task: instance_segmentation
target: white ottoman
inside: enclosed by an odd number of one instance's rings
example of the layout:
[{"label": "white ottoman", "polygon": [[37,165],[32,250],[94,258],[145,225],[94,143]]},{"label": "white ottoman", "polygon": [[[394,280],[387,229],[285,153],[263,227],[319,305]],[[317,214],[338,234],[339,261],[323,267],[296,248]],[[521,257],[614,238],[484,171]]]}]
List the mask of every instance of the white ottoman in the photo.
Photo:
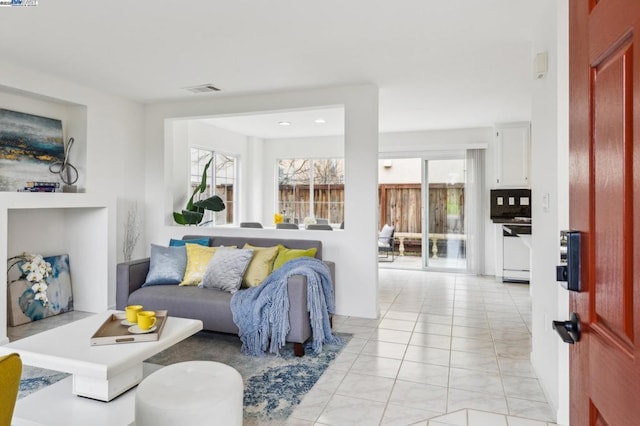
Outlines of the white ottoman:
[{"label": "white ottoman", "polygon": [[206,361],[189,361],[170,365],[162,368],[145,378],[137,387],[135,399],[135,426],[218,425],[243,425],[243,381],[239,373],[233,368],[222,363]]}]

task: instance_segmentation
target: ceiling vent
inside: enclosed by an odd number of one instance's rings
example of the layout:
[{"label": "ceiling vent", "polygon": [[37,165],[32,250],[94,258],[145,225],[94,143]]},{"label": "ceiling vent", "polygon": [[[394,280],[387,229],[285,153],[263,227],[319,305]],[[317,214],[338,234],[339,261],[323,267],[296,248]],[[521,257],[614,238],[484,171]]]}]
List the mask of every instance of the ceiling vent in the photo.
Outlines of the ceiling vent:
[{"label": "ceiling vent", "polygon": [[195,86],[189,87],[185,87],[184,89],[193,93],[203,93],[214,92],[218,92],[221,90],[212,84],[204,84],[202,85]]}]

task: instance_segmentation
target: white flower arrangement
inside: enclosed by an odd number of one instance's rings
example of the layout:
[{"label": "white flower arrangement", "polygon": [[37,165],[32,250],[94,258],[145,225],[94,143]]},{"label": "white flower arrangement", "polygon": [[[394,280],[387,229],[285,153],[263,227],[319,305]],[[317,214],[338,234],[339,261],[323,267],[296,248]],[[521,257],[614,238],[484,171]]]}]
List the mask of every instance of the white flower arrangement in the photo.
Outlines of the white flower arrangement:
[{"label": "white flower arrangement", "polygon": [[315,217],[309,216],[307,217],[305,217],[303,222],[305,226],[312,224],[316,224],[316,220]]},{"label": "white flower arrangement", "polygon": [[32,283],[31,289],[34,293],[34,299],[40,302],[43,306],[47,306],[48,302],[47,291],[48,286],[45,279],[52,273],[52,269],[50,263],[45,261],[41,255],[26,253],[10,258],[9,261],[14,261],[14,263],[9,266],[9,270],[13,266],[21,262],[20,268],[23,274],[21,278],[23,278]]}]

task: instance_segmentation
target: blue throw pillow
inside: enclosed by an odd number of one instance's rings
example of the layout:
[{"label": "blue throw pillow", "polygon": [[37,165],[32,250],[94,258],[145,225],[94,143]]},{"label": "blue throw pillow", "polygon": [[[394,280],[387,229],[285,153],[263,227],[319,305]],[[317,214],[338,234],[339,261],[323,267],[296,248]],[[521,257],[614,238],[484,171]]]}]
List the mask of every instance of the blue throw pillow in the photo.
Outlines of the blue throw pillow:
[{"label": "blue throw pillow", "polygon": [[175,239],[171,239],[169,245],[170,247],[183,246],[187,243],[198,244],[205,246],[209,246],[209,238],[200,238],[198,239],[191,239],[187,240]]},{"label": "blue throw pillow", "polygon": [[174,285],[179,284],[182,280],[185,272],[187,257],[185,246],[171,247],[165,247],[151,244],[150,257],[150,267],[145,282],[142,287],[157,285]]}]

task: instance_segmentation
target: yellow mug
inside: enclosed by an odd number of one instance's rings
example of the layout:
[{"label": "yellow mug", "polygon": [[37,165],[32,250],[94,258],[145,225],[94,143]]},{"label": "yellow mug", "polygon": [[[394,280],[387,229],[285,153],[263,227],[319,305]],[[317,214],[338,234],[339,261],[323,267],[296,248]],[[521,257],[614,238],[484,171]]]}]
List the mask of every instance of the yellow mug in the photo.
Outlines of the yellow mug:
[{"label": "yellow mug", "polygon": [[155,326],[157,319],[154,311],[140,311],[137,317],[138,327],[142,330],[148,330],[154,326]]},{"label": "yellow mug", "polygon": [[137,323],[137,317],[138,313],[142,311],[143,307],[142,305],[130,305],[125,307],[126,318],[128,322],[133,324]]}]

